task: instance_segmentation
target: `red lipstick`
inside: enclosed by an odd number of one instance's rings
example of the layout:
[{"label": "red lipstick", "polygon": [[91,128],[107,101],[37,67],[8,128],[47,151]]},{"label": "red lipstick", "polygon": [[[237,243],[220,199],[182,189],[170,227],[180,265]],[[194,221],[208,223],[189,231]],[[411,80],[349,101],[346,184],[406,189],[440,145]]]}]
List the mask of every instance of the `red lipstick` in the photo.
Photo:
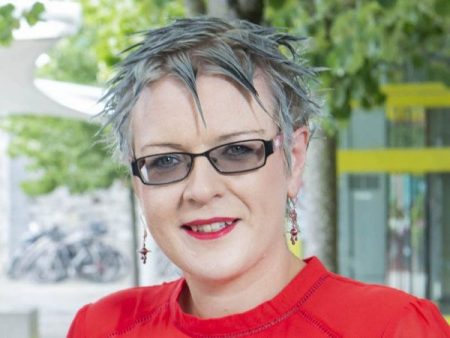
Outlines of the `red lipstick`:
[{"label": "red lipstick", "polygon": [[[219,238],[224,236],[232,231],[235,227],[237,223],[238,219],[234,218],[224,217],[216,217],[208,219],[200,219],[196,220],[183,224],[182,228],[186,231],[187,234],[197,239],[204,240],[211,240]],[[195,228],[207,225],[214,223],[227,223],[226,226],[215,231],[204,232],[201,230],[196,231]]]}]

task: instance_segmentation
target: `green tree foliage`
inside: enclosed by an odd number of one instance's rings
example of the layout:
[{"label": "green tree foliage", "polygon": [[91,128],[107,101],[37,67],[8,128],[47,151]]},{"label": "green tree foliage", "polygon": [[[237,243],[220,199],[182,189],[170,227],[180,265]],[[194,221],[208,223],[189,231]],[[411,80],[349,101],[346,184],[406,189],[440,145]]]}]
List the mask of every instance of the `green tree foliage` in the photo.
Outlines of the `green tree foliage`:
[{"label": "green tree foliage", "polygon": [[351,0],[329,0],[325,1],[307,0],[300,2],[293,0],[269,0],[266,9],[266,20],[271,25],[289,28],[304,36],[311,37],[309,58],[312,64],[328,67],[328,71],[321,73],[321,86],[328,89],[326,101],[332,114],[339,118],[347,118],[351,113],[353,105],[371,107],[381,104],[384,98],[380,90],[381,85],[388,82],[421,81],[433,80],[450,82],[448,67],[450,63],[450,2],[446,0],[367,0],[363,1]]},{"label": "green tree foliage", "polygon": [[0,45],[8,45],[12,41],[13,37],[13,30],[20,28],[21,23],[21,19],[25,19],[29,25],[33,25],[37,23],[40,19],[45,9],[44,5],[40,2],[35,2],[30,9],[19,12],[17,11],[15,6],[11,3],[7,3],[4,5],[0,5]]},{"label": "green tree foliage", "polygon": [[183,0],[157,0],[149,1],[131,0],[127,1],[119,0],[101,0],[95,1],[81,0],[83,12],[83,27],[76,35],[61,42],[54,50],[49,53],[50,62],[38,71],[38,76],[67,81],[82,83],[95,83],[102,84],[111,77],[112,66],[117,63],[121,52],[131,44],[139,40],[137,32],[165,24],[172,18],[185,16],[185,9]]},{"label": "green tree foliage", "polygon": [[[264,4],[264,20],[266,24],[285,28],[310,38],[310,49],[308,57],[313,65],[327,67],[328,71],[320,73],[321,88],[328,88],[325,96],[329,111],[338,118],[347,118],[351,113],[353,105],[371,107],[381,104],[384,98],[380,90],[381,84],[389,82],[435,80],[449,83],[450,47],[450,2],[446,0],[425,0],[421,1],[399,0],[381,0],[349,1],[331,0],[324,1],[308,0],[300,2],[296,0],[266,0]],[[207,14],[207,9],[215,6],[212,1],[192,0],[188,1],[176,0],[141,1],[101,0],[97,1],[81,0],[85,19],[82,31],[67,42],[61,44],[51,55],[51,65],[41,74],[50,77],[84,83],[103,82],[111,76],[111,68],[119,59],[120,52],[140,38],[133,33],[166,23],[170,19],[183,16],[188,12],[196,14]],[[188,9],[197,8],[191,12],[185,8],[189,4]]]},{"label": "green tree foliage", "polygon": [[37,77],[44,78],[49,78],[53,80],[68,82],[75,82],[80,84],[97,85],[97,75],[99,71],[97,58],[93,46],[93,31],[82,28],[77,35],[68,37],[59,42],[49,53],[50,60],[38,69],[36,73]]},{"label": "green tree foliage", "polygon": [[0,127],[11,134],[11,140],[9,152],[12,157],[24,156],[28,159],[27,169],[36,176],[22,183],[23,190],[28,194],[33,196],[46,194],[61,186],[66,186],[73,193],[80,193],[99,188],[108,188],[116,179],[125,180],[128,176],[126,170],[110,160],[111,156],[107,148],[99,139],[103,135],[98,135],[99,125],[80,120],[47,116],[26,115],[16,116],[12,115],[1,121]]}]

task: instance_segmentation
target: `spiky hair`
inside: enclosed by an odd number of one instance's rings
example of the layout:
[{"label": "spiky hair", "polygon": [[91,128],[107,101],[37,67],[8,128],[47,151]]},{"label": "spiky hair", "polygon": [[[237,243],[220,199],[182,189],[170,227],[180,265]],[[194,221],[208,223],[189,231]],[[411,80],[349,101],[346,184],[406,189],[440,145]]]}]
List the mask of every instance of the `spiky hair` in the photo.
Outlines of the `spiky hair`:
[{"label": "spiky hair", "polygon": [[[142,90],[151,83],[168,74],[174,75],[181,79],[192,94],[201,118],[206,125],[196,87],[196,76],[200,69],[203,73],[220,74],[233,80],[252,95],[263,108],[273,119],[283,133],[286,141],[285,152],[288,152],[292,131],[302,125],[307,124],[312,115],[318,113],[317,105],[312,98],[308,85],[315,78],[316,70],[307,66],[301,55],[299,47],[304,39],[281,32],[277,32],[274,28],[264,27],[241,20],[231,21],[208,17],[180,19],[165,27],[142,32],[143,40],[126,50],[127,55],[118,66],[116,75],[108,84],[108,89],[104,97],[105,107],[101,114],[105,118],[105,126],[112,126],[113,146],[122,160],[129,161],[133,155],[130,123],[132,110]],[[254,73],[258,69],[263,73],[273,94],[274,107],[264,107],[253,84]]]}]

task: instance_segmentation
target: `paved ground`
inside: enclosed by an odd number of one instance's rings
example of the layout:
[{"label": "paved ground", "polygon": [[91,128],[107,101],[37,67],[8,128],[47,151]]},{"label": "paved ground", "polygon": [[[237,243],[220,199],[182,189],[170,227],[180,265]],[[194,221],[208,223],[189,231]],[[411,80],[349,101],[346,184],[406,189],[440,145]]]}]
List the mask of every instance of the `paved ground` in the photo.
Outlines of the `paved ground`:
[{"label": "paved ground", "polygon": [[[119,282],[107,284],[95,284],[82,281],[72,281],[55,284],[34,284],[30,282],[10,280],[4,276],[0,276],[0,303],[2,307],[23,308],[38,308],[39,334],[39,338],[65,338],[71,321],[77,311],[82,305],[93,301],[111,292],[131,286],[131,280],[124,279]],[[4,333],[0,333],[1,337],[7,338]]]}]

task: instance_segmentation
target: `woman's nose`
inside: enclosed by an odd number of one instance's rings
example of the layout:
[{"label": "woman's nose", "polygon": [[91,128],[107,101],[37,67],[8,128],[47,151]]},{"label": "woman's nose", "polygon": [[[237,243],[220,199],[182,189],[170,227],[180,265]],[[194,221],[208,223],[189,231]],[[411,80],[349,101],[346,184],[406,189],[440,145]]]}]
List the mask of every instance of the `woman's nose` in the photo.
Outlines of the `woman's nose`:
[{"label": "woman's nose", "polygon": [[223,194],[223,175],[217,172],[206,157],[196,157],[193,162],[193,166],[189,175],[186,179],[186,184],[183,195],[184,199],[192,203],[201,204],[199,205],[207,204],[210,200]]}]

